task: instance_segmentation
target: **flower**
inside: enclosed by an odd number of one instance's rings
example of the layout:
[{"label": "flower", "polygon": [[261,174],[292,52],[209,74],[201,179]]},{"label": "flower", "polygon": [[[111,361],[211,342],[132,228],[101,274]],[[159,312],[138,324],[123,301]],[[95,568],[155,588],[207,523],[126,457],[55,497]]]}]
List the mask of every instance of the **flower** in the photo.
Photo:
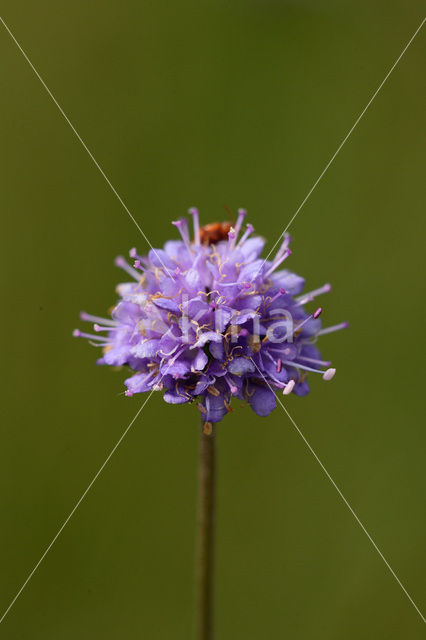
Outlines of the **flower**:
[{"label": "flower", "polygon": [[111,319],[105,319],[82,312],[80,319],[94,323],[95,335],[74,331],[75,336],[88,338],[92,344],[102,347],[104,353],[97,363],[115,366],[128,366],[133,373],[125,381],[127,396],[154,390],[163,391],[164,401],[174,404],[196,402],[206,423],[218,422],[230,411],[233,396],[246,401],[258,416],[267,416],[276,406],[275,390],[302,396],[308,393],[307,373],[316,371],[329,381],[336,371],[321,356],[315,344],[319,335],[345,328],[346,323],[322,329],[319,307],[310,315],[303,307],[317,296],[330,290],[329,284],[303,295],[304,278],[280,267],[290,254],[290,237],[286,234],[272,262],[259,258],[265,242],[262,237],[252,236],[253,228],[249,223],[239,237],[246,212],[240,208],[235,228],[226,223],[209,225],[200,229],[198,211],[190,208],[193,218],[194,236],[191,242],[186,218],[173,223],[180,232],[181,240],[167,241],[163,249],[152,249],[147,256],[139,256],[135,248],[130,250],[133,266],[120,256],[115,263],[131,276],[132,282],[121,283],[116,290],[121,299],[111,312]]}]

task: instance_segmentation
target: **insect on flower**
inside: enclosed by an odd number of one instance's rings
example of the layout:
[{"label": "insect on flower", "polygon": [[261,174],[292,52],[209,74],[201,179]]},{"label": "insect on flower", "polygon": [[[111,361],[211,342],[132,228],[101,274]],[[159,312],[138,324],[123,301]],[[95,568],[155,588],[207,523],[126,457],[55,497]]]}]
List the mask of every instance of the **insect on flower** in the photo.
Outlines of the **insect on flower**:
[{"label": "insect on flower", "polygon": [[286,233],[273,260],[261,260],[260,255],[265,243],[263,238],[252,235],[254,230],[249,223],[241,234],[246,212],[240,208],[234,229],[229,222],[210,224],[200,228],[198,209],[189,209],[193,219],[194,234],[191,241],[187,219],[174,221],[182,239],[167,241],[162,249],[153,249],[146,255],[139,255],[135,249],[130,250],[133,267],[122,257],[116,258],[116,265],[124,270],[132,280],[118,285],[119,299],[108,320],[82,312],[80,319],[94,323],[94,335],[75,330],[74,335],[87,338],[103,352],[98,364],[127,367],[131,374],[125,381],[127,396],[154,390],[162,391],[164,400],[172,404],[196,403],[206,424],[218,422],[231,410],[232,399],[236,397],[247,402],[258,416],[267,416],[276,407],[275,391],[302,396],[309,392],[307,373],[319,373],[327,381],[336,373],[330,362],[323,360],[316,346],[317,337],[347,327],[346,322],[322,329],[320,307],[310,314],[303,307],[331,288],[329,283],[302,295],[305,280],[281,266],[290,256],[290,237]]},{"label": "insect on flower", "polygon": [[227,239],[229,233],[231,229],[231,222],[226,222],[218,223],[214,223],[208,224],[200,228],[199,234],[201,243],[209,245],[214,244]]}]

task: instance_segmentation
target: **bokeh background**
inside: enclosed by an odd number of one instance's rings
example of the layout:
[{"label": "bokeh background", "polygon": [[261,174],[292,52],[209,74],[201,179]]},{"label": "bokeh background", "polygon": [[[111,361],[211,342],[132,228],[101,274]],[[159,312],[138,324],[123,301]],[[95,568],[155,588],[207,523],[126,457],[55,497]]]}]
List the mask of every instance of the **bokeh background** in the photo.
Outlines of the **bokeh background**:
[{"label": "bokeh background", "polygon": [[[423,3],[237,0],[24,2],[4,0],[0,12],[155,247],[176,234],[169,221],[198,205],[204,223],[228,218],[223,206],[248,208],[250,220],[272,245],[423,18]],[[0,602],[4,611],[143,401],[122,396],[124,373],[95,367],[96,350],[72,337],[80,309],[102,314],[115,302],[114,287],[122,278],[112,259],[134,246],[146,251],[146,244],[3,27],[0,31],[1,89],[2,334]],[[331,384],[315,378],[308,398],[288,397],[286,406],[420,608],[426,606],[425,573],[424,393],[422,351],[424,347],[424,99],[425,34],[423,29],[291,227],[294,251],[288,266],[306,277],[309,289],[331,280],[334,291],[322,300],[326,325],[349,319],[351,330],[324,337],[321,348],[339,370]],[[423,639],[424,624],[281,409],[262,420],[243,407],[220,423],[216,587],[218,640],[281,638],[338,640]],[[159,395],[152,398],[2,624],[0,636],[11,640],[121,638],[190,639],[193,635],[195,514],[197,485],[197,412],[190,407],[168,407]]]}]

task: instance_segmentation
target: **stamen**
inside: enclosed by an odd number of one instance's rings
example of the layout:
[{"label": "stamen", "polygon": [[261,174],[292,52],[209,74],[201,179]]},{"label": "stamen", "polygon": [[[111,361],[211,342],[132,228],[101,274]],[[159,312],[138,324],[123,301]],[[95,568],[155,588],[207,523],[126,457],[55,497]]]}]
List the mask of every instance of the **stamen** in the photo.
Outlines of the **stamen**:
[{"label": "stamen", "polygon": [[246,229],[246,230],[241,238],[238,243],[237,247],[241,247],[254,230],[254,226],[249,223],[248,222]]},{"label": "stamen", "polygon": [[274,263],[277,262],[287,249],[289,247],[290,241],[290,235],[286,232],[283,237],[284,238],[282,243],[273,261]]},{"label": "stamen", "polygon": [[269,277],[291,254],[291,250],[290,249],[286,249],[286,250],[282,256],[276,261],[274,261],[268,270],[265,274],[265,277]]},{"label": "stamen", "polygon": [[125,271],[131,276],[138,282],[139,282],[140,278],[140,273],[135,269],[128,264],[126,260],[122,256],[118,256],[114,261],[116,266],[123,269]]},{"label": "stamen", "polygon": [[233,412],[233,409],[227,401],[228,400],[224,399],[224,405],[226,408],[228,412]]},{"label": "stamen", "polygon": [[324,293],[328,293],[331,289],[331,286],[328,282],[321,287],[306,293],[301,296],[297,297],[296,300],[300,305],[306,304],[308,302],[312,301],[315,297]]},{"label": "stamen", "polygon": [[[277,374],[278,373],[280,373],[282,369],[282,362],[279,358],[276,362],[274,359],[270,354],[271,353],[266,352],[265,354],[269,359],[276,367]],[[274,382],[275,386],[278,386],[278,388],[283,388],[285,385],[279,380],[270,372],[269,371],[269,376]]]},{"label": "stamen", "polygon": [[228,234],[228,241],[225,253],[225,257],[228,256],[229,252],[233,249],[235,242],[236,235],[235,230],[232,226],[229,231]]},{"label": "stamen", "polygon": [[191,207],[188,212],[193,216],[194,242],[196,246],[200,246],[200,237],[199,216],[199,212],[197,208],[193,207]]},{"label": "stamen", "polygon": [[142,265],[140,260],[138,258],[134,263],[134,268],[137,269],[142,270],[140,271],[145,272],[146,269]]},{"label": "stamen", "polygon": [[81,311],[80,316],[81,320],[85,321],[94,322],[100,322],[106,324],[104,325],[117,326],[117,322],[113,321],[114,320],[107,319],[89,314],[88,315],[85,311]]},{"label": "stamen", "polygon": [[342,323],[332,326],[323,329],[319,331],[317,335],[322,335],[330,333],[344,329],[349,327],[349,323],[347,322],[342,322]]},{"label": "stamen", "polygon": [[302,369],[308,371],[317,373],[324,374],[327,372],[307,366],[294,361],[288,361],[282,360],[283,364],[293,367],[297,369]]},{"label": "stamen", "polygon": [[244,209],[240,208],[239,210],[238,208],[238,216],[235,227],[235,234],[234,247],[240,232],[243,221],[247,213]]},{"label": "stamen", "polygon": [[213,385],[209,385],[211,386],[207,387],[207,391],[212,395],[216,397],[219,397],[220,395],[220,391]]},{"label": "stamen", "polygon": [[96,335],[83,332],[77,329],[75,329],[72,334],[75,338],[76,337],[86,338],[90,340],[96,340],[100,342],[108,342],[108,338],[103,336],[98,336]]},{"label": "stamen", "polygon": [[139,264],[137,267],[135,263],[135,268],[139,268],[142,270],[146,270],[146,267],[149,267],[149,261],[148,261],[146,256],[142,256],[138,254],[136,248],[132,248],[129,252],[129,257],[139,262]]},{"label": "stamen", "polygon": [[279,298],[280,296],[286,294],[285,289],[281,288],[278,293],[273,296],[270,300],[268,304],[268,306],[272,304],[275,300]]},{"label": "stamen", "polygon": [[295,384],[295,380],[293,379],[291,380],[290,380],[284,388],[283,391],[283,395],[288,395],[293,391]]},{"label": "stamen", "polygon": [[324,380],[327,381],[331,380],[334,376],[336,372],[336,369],[334,368],[330,368],[326,370],[322,377],[323,377]]},{"label": "stamen", "polygon": [[323,361],[318,359],[310,358],[305,356],[299,355],[298,358],[316,365],[321,366],[327,367],[330,366],[331,362],[329,361]]},{"label": "stamen", "polygon": [[187,220],[183,218],[182,218],[177,221],[173,221],[172,224],[177,227],[182,238],[185,244],[189,251],[191,251],[189,233]]},{"label": "stamen", "polygon": [[227,375],[225,375],[224,378],[229,387],[230,390],[232,395],[234,395],[238,392],[238,388],[234,385]]},{"label": "stamen", "polygon": [[221,282],[220,285],[222,287],[232,287],[241,286],[241,283],[239,282],[231,282],[227,283]]},{"label": "stamen", "polygon": [[136,259],[143,260],[143,257],[137,253],[137,249],[135,248],[131,248],[129,251],[129,257],[133,259]]},{"label": "stamen", "polygon": [[99,324],[95,323],[93,327],[96,332],[107,331],[115,331],[119,329],[119,327],[118,326],[114,327],[108,326],[100,326]]},{"label": "stamen", "polygon": [[294,329],[294,333],[300,330],[309,320],[313,319],[317,319],[321,313],[322,312],[322,308],[320,306],[313,314],[309,316]]},{"label": "stamen", "polygon": [[[172,271],[175,281],[176,282],[181,284],[183,288],[186,288],[186,282],[181,268],[179,267],[175,267],[177,268]],[[188,304],[188,300],[186,304],[187,305]],[[183,290],[182,288],[181,291]]]}]

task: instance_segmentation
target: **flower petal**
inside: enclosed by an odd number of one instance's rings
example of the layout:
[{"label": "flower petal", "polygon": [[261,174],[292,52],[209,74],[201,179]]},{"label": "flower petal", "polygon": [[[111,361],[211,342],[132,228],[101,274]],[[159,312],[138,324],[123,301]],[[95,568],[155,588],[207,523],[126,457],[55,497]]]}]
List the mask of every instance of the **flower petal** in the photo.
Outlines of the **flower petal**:
[{"label": "flower petal", "polygon": [[268,388],[260,385],[252,384],[250,387],[250,394],[248,400],[253,411],[259,416],[264,417],[270,414],[276,406],[276,398],[274,393]]},{"label": "flower petal", "polygon": [[142,373],[136,374],[129,378],[125,380],[125,384],[128,390],[134,393],[146,392],[150,389],[155,379],[149,372]]},{"label": "flower petal", "polygon": [[198,349],[194,358],[191,363],[191,368],[196,371],[200,371],[204,369],[208,362],[208,358],[204,351],[202,349]]},{"label": "flower petal", "polygon": [[247,358],[243,357],[237,357],[230,361],[227,366],[228,371],[236,375],[243,375],[247,373],[255,371],[255,366],[251,360]]},{"label": "flower petal", "polygon": [[192,349],[203,346],[209,342],[222,342],[223,338],[221,334],[211,331],[207,331],[199,336],[198,340],[190,348]]},{"label": "flower petal", "polygon": [[160,339],[146,339],[131,348],[131,354],[139,358],[154,358],[158,351],[160,344]]},{"label": "flower petal", "polygon": [[224,395],[214,396],[207,392],[205,399],[204,405],[206,409],[206,413],[203,416],[204,420],[208,422],[219,422],[224,416],[228,411],[224,403]]},{"label": "flower petal", "polygon": [[284,290],[293,296],[299,294],[303,290],[305,283],[305,279],[297,275],[286,270],[283,270],[275,272],[271,275],[271,279],[275,286],[286,289]]},{"label": "flower petal", "polygon": [[188,402],[191,398],[186,396],[175,390],[168,390],[164,393],[163,398],[167,403],[174,404],[183,404]]},{"label": "flower petal", "polygon": [[150,263],[155,267],[162,269],[165,267],[171,271],[173,271],[176,267],[175,263],[173,262],[165,251],[161,249],[151,249],[148,255]]}]

